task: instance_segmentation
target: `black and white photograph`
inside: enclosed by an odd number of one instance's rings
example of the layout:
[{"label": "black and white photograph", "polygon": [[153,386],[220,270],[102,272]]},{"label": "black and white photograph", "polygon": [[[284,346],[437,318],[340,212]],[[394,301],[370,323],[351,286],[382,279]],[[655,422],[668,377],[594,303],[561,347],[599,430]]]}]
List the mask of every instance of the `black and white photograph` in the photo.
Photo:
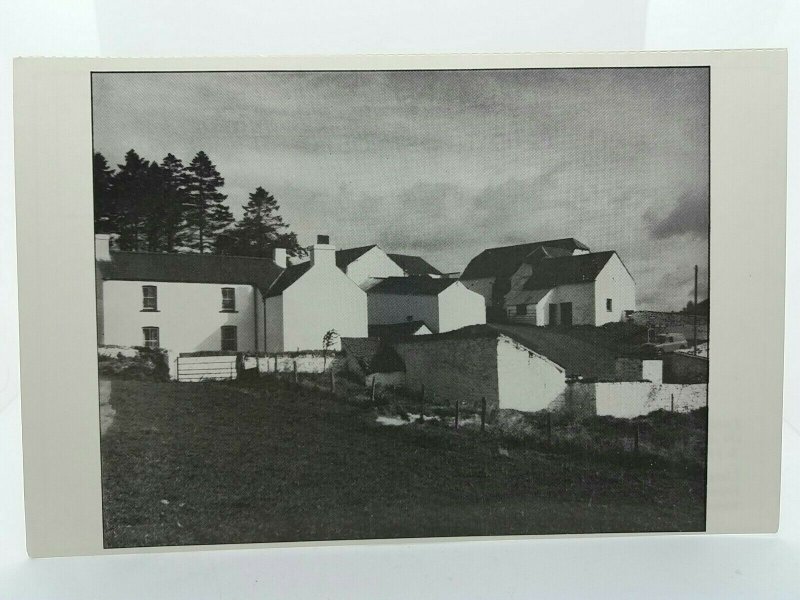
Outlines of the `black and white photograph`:
[{"label": "black and white photograph", "polygon": [[99,421],[104,548],[412,538],[705,531],[708,445],[710,172],[710,69],[702,66],[361,71],[100,71],[91,73],[91,94]]}]

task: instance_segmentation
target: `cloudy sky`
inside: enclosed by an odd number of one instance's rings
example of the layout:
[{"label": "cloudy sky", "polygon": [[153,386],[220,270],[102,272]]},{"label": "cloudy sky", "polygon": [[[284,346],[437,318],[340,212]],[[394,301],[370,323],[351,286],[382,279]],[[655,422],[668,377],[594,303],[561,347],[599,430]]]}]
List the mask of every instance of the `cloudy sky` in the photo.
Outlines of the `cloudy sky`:
[{"label": "cloudy sky", "polygon": [[694,264],[700,264],[701,282],[706,281],[708,210],[708,72],[703,68],[410,72],[95,74],[93,80],[94,146],[114,165],[130,147],[146,158],[159,161],[170,151],[188,163],[198,150],[206,151],[226,179],[224,190],[236,217],[250,192],[260,185],[274,194],[281,204],[281,212],[305,245],[318,233],[329,234],[338,248],[377,243],[386,250],[421,255],[445,272],[461,271],[483,248],[572,236],[596,250],[617,250],[636,280],[640,307],[677,310],[691,297]]}]

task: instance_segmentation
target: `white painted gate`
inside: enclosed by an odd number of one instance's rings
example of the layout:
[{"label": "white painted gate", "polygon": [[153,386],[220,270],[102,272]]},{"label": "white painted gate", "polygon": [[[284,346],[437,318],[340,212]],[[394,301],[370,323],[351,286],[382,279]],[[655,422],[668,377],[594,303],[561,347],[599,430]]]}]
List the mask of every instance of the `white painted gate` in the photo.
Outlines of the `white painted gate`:
[{"label": "white painted gate", "polygon": [[234,354],[207,355],[181,354],[177,360],[177,380],[181,382],[188,382],[232,380],[237,378],[237,370],[238,356]]}]

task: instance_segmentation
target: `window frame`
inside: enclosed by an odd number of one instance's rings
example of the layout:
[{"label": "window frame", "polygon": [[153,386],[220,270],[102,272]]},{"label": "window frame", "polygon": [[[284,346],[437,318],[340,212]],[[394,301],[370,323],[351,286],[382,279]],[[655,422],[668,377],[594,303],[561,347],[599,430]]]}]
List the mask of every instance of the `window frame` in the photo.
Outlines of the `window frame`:
[{"label": "window frame", "polygon": [[[142,312],[158,312],[158,287],[155,285],[142,285]],[[148,291],[152,291],[152,296],[148,295]],[[149,306],[149,301],[152,301],[152,306]]]},{"label": "window frame", "polygon": [[606,311],[609,312],[613,312],[613,299],[611,298],[606,298]]},{"label": "window frame", "polygon": [[[236,308],[236,288],[232,287],[221,287],[221,308],[220,312],[233,313],[238,312]],[[226,300],[230,300],[230,306],[226,306]],[[226,297],[226,292],[230,293],[230,297]]]},{"label": "window frame", "polygon": [[[142,326],[143,338],[143,347],[147,348],[156,349],[160,349],[160,328],[156,326]],[[152,339],[148,339],[148,332],[155,332],[155,345],[151,345]]]},{"label": "window frame", "polygon": [[[238,352],[238,328],[234,325],[223,325],[220,329],[220,349],[224,352]],[[226,331],[234,333],[233,334],[232,341],[230,337],[226,339]],[[230,344],[231,340],[233,343],[233,348],[226,347],[226,341]]]}]

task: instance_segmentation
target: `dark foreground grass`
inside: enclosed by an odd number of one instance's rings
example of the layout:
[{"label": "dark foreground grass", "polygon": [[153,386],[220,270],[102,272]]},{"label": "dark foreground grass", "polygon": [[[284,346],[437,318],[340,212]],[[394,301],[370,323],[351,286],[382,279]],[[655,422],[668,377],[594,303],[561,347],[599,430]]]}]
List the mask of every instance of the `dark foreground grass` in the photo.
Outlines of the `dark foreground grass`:
[{"label": "dark foreground grass", "polygon": [[114,380],[110,399],[116,418],[101,440],[105,545],[111,547],[409,537],[657,531],[697,531],[705,528],[705,483],[704,474],[650,463],[643,457],[620,458],[552,452],[518,443],[498,453],[498,438],[475,431],[459,431],[431,426],[377,426],[371,409],[309,389],[294,390],[280,383],[252,382],[248,390],[228,384],[185,384]]}]

